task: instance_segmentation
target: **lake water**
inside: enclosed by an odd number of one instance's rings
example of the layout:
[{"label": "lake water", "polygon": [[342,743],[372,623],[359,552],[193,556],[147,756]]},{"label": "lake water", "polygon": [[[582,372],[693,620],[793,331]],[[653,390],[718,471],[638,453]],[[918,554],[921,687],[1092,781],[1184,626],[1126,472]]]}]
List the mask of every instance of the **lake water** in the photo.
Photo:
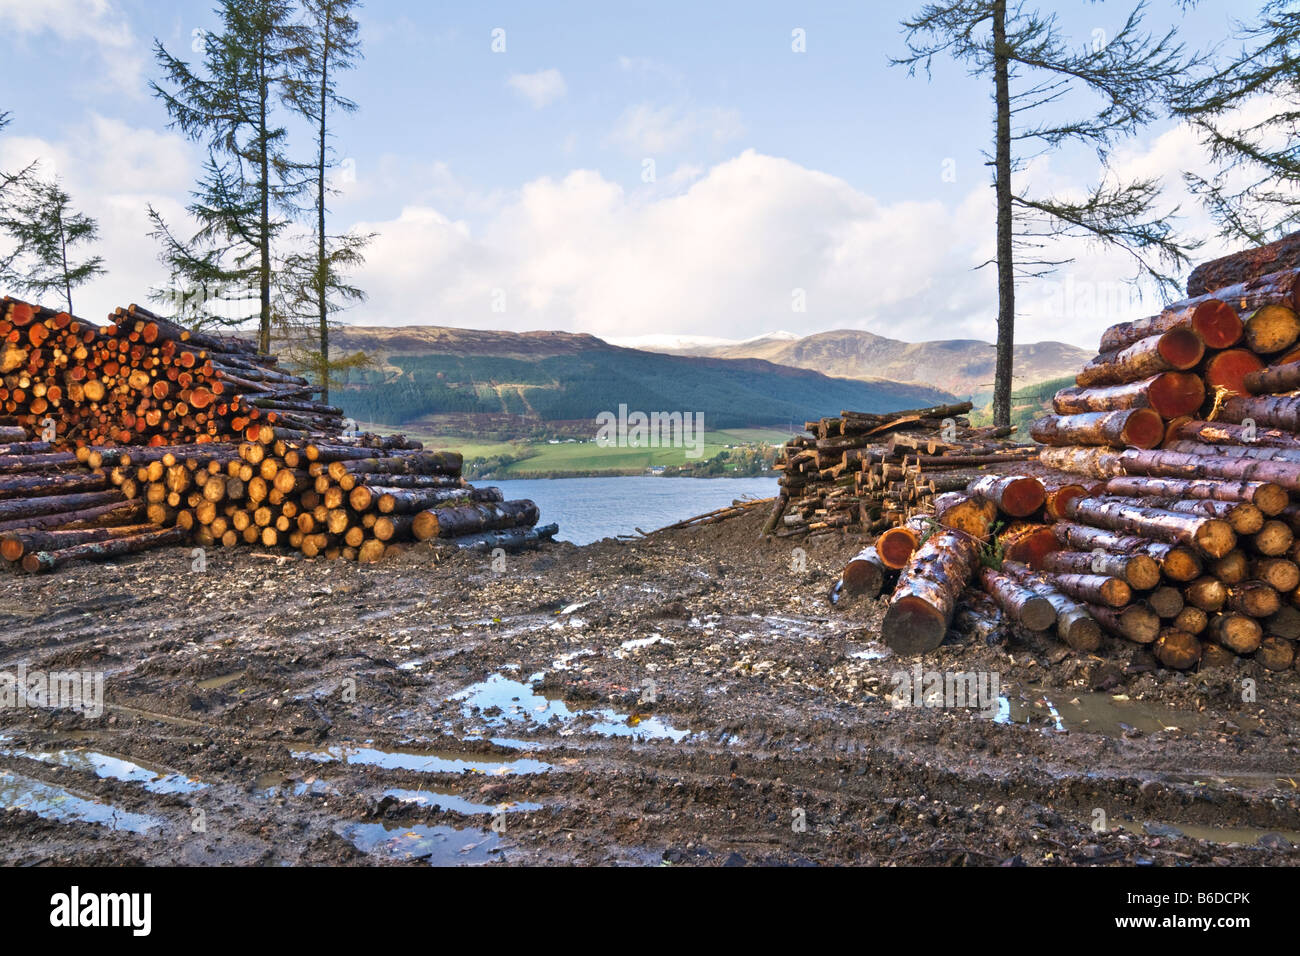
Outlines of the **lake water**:
[{"label": "lake water", "polygon": [[777,478],[664,478],[635,476],[479,481],[474,484],[499,487],[507,499],[531,499],[539,506],[542,524],[559,523],[558,539],[581,545],[622,534],[635,535],[638,527],[647,532],[681,520],[726,506],[743,497],[767,498],[778,494]]}]

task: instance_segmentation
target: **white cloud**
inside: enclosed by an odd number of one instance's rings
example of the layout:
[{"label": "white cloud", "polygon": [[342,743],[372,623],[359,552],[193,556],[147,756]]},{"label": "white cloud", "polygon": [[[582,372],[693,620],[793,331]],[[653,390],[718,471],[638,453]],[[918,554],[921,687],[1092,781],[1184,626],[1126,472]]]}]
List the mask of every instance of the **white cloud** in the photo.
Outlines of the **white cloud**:
[{"label": "white cloud", "polygon": [[531,103],[535,109],[541,109],[563,97],[568,90],[565,81],[559,70],[551,68],[531,73],[521,73],[511,74],[507,79],[507,84]]},{"label": "white cloud", "polygon": [[70,44],[91,46],[97,49],[103,62],[103,72],[121,89],[138,94],[143,92],[142,79],[144,63],[139,51],[145,47],[135,37],[123,13],[109,0],[0,0],[0,24],[4,33],[40,37],[49,33]]},{"label": "white cloud", "polygon": [[[42,177],[58,176],[76,208],[98,219],[101,237],[92,252],[103,256],[109,273],[74,291],[74,304],[79,315],[101,323],[114,307],[135,302],[147,304],[149,289],[162,283],[166,277],[157,259],[158,245],[150,238],[146,207],[152,203],[169,221],[184,230],[184,198],[198,163],[189,146],[181,136],[130,125],[92,113],[83,124],[69,129],[65,137],[55,142],[32,138],[0,136],[0,169],[16,169],[34,159],[40,161],[39,172]],[[92,254],[90,247],[82,247],[79,254]]]},{"label": "white cloud", "polygon": [[673,105],[655,106],[649,103],[641,103],[628,108],[619,116],[609,140],[634,155],[661,154],[679,150],[694,142],[703,141],[718,145],[737,139],[744,130],[738,111],[719,108],[688,109]]}]

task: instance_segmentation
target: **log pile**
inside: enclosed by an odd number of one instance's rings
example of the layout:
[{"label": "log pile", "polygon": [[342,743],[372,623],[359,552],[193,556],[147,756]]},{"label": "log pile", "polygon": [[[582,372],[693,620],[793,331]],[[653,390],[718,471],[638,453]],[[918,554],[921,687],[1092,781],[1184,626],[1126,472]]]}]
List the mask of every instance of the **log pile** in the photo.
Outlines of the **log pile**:
[{"label": "log pile", "polygon": [[203,546],[293,547],[305,554],[373,562],[400,542],[441,539],[463,548],[515,551],[536,546],[557,534],[556,525],[537,527],[538,509],[532,501],[506,501],[498,488],[474,488],[462,479],[460,454],[429,451],[403,437],[349,434],[341,409],[314,401],[317,389],[238,337],[193,333],[136,305],[117,310],[103,328],[62,313],[6,298],[0,302],[0,530],[0,556],[30,571],[51,571],[74,559],[112,556],[187,541]]},{"label": "log pile", "polygon": [[304,438],[341,429],[342,411],[313,401],[315,390],[306,380],[278,369],[276,357],[259,354],[252,343],[233,336],[195,333],[135,305],[115,310],[105,327],[59,312],[5,297],[0,303],[0,416],[52,441],[94,445],[161,445],[239,441],[251,430],[274,429],[278,438]]},{"label": "log pile", "polygon": [[881,414],[842,411],[840,415],[806,423],[807,436],[795,436],[782,448],[777,461],[780,491],[762,533],[785,537],[849,531],[880,532],[923,510],[936,495],[965,487],[975,476],[1007,468],[1037,455],[1037,446],[1007,442],[1011,429],[971,428],[966,415],[973,406],[965,403]]},{"label": "log pile", "polygon": [[[1160,664],[1175,669],[1227,666],[1245,657],[1266,670],[1300,669],[1300,296],[1299,235],[1269,247],[1223,258],[1196,270],[1186,298],[1152,317],[1107,328],[1099,352],[1053,400],[1053,413],[1033,423],[1029,433],[1045,446],[1021,473],[973,480],[950,501],[934,498],[927,515],[896,522],[845,566],[841,592],[860,596],[890,595],[883,630],[884,640],[902,654],[932,650],[953,628],[972,634],[1051,632],[1075,651],[1095,651],[1103,637],[1144,645]],[[1041,484],[1044,502],[1034,510],[1030,480]]]}]

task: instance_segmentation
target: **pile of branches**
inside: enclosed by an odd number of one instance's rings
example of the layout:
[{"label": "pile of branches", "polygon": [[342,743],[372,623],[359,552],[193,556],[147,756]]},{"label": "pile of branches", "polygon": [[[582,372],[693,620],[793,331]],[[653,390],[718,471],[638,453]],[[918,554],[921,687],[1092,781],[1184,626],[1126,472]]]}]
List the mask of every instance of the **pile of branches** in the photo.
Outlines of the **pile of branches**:
[{"label": "pile of branches", "polygon": [[782,448],[775,467],[780,473],[780,490],[762,534],[792,536],[842,531],[879,532],[924,509],[935,495],[965,486],[976,476],[1037,456],[1037,446],[1008,443],[1012,428],[971,428],[967,414],[973,408],[970,402],[879,414],[844,411],[839,416],[806,423],[809,437],[795,436]]},{"label": "pile of branches", "polygon": [[884,625],[884,640],[904,654],[936,648],[950,630],[987,635],[1008,630],[1050,631],[1075,650],[1096,651],[1104,635],[1148,646],[1161,665],[1178,669],[1225,666],[1247,657],[1269,671],[1300,666],[1300,502],[1300,289],[1300,271],[1292,261],[1279,271],[1255,274],[1279,261],[1253,250],[1203,266],[1195,275],[1229,277],[1234,281],[1173,305],[1152,317],[1111,327],[1103,334],[1100,352],[1054,400],[1054,413],[1034,422],[1030,434],[1048,447],[1020,474],[976,479],[961,492],[935,500],[930,513],[888,530],[846,566],[841,591],[874,596],[892,588]]}]

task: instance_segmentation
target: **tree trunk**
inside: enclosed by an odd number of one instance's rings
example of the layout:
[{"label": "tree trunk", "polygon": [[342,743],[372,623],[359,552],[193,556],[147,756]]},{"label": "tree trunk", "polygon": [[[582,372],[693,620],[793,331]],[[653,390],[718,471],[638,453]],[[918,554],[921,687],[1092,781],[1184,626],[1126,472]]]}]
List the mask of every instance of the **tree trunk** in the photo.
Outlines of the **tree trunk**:
[{"label": "tree trunk", "polygon": [[1052,585],[1045,576],[1033,573],[1023,564],[1003,561],[1003,570],[1049,601],[1056,613],[1056,629],[1058,637],[1072,648],[1083,651],[1092,651],[1098,648],[1101,642],[1101,628],[1084,606],[1063,593]]},{"label": "tree trunk", "polygon": [[870,546],[851,558],[845,566],[841,576],[842,592],[845,596],[872,599],[878,597],[892,571],[882,563],[874,546]]},{"label": "tree trunk", "polygon": [[996,229],[996,256],[998,275],[999,303],[993,407],[994,426],[1009,426],[1010,420],[1014,343],[1015,305],[1013,246],[1013,213],[1010,86],[1009,75],[1010,69],[1006,27],[1006,0],[993,0],[993,45],[996,122],[995,141],[995,187],[997,214]]}]

